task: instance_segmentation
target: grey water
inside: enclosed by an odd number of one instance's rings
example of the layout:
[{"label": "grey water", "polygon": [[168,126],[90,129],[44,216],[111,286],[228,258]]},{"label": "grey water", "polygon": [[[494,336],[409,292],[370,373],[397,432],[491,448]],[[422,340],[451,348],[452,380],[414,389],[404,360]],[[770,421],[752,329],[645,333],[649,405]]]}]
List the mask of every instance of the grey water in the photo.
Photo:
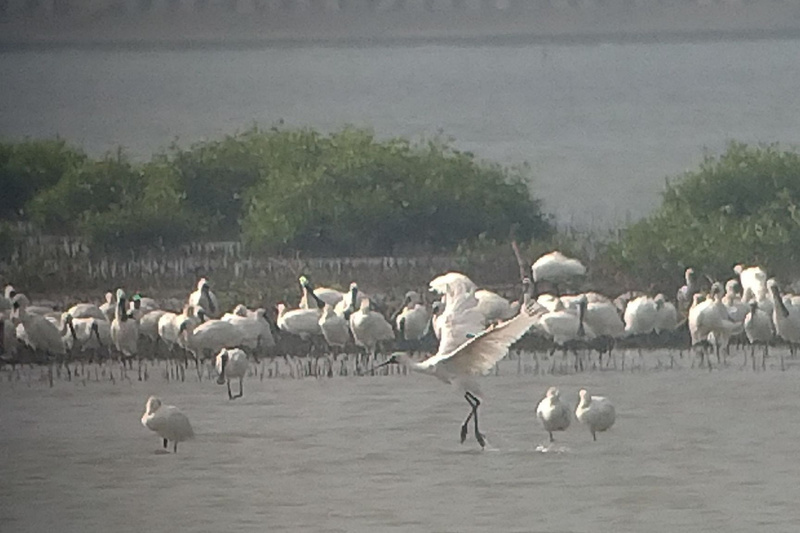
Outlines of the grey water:
[{"label": "grey water", "polygon": [[545,200],[545,208],[566,223],[611,225],[644,215],[657,205],[665,179],[698,167],[705,150],[718,154],[730,140],[800,144],[799,41],[789,40],[747,41],[573,45],[466,46],[290,47],[251,49],[139,50],[135,49],[3,51],[0,55],[0,140],[60,135],[95,155],[123,146],[133,157],[144,160],[176,140],[183,145],[236,132],[256,123],[268,127],[281,121],[290,126],[309,126],[331,132],[348,124],[373,128],[379,136],[429,137],[438,133],[455,138],[456,147],[505,165],[529,164],[533,194]]},{"label": "grey water", "polygon": [[[689,368],[685,361],[673,370],[657,370],[595,371],[577,375],[515,374],[516,362],[501,362],[501,374],[484,377],[480,424],[489,444],[483,452],[472,437],[460,445],[458,429],[468,411],[467,403],[445,384],[423,375],[293,380],[246,378],[242,399],[229,402],[224,387],[209,381],[167,382],[153,372],[149,381],[57,381],[53,389],[35,379],[8,380],[4,372],[0,390],[0,528],[3,532],[169,532],[173,531],[410,532],[707,532],[800,531],[798,496],[800,421],[794,410],[798,366],[781,373],[773,361],[764,372],[754,372],[734,365],[711,372]],[[550,385],[560,386],[565,403],[575,405],[580,387],[611,398],[617,408],[617,423],[594,443],[589,432],[576,421],[551,444],[535,418],[535,406]],[[151,393],[182,409],[194,425],[196,439],[180,444],[177,455],[162,452],[159,438],[139,423],[146,399]]]}]

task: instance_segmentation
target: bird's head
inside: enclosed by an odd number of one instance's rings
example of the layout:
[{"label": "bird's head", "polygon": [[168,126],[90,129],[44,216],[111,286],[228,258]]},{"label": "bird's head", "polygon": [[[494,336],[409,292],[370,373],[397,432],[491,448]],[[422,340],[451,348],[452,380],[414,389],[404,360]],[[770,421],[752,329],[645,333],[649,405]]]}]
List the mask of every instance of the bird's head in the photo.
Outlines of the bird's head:
[{"label": "bird's head", "polygon": [[405,352],[394,352],[386,361],[376,366],[372,367],[371,371],[393,364],[400,364],[403,359],[408,357]]},{"label": "bird's head", "polygon": [[560,398],[560,392],[558,388],[554,386],[552,386],[547,390],[546,394],[546,398]]},{"label": "bird's head", "polygon": [[181,322],[181,323],[179,327],[179,335],[191,330],[191,321],[190,319],[186,319]]},{"label": "bird's head", "polygon": [[592,402],[591,401],[591,394],[585,389],[581,389],[579,392],[580,404],[587,405]]},{"label": "bird's head", "polygon": [[305,288],[309,288],[310,284],[309,280],[306,276],[302,275],[303,276],[300,276],[298,281],[301,286]]},{"label": "bird's head", "polygon": [[146,413],[151,414],[158,410],[162,404],[161,400],[155,396],[150,396],[147,401],[146,406]]},{"label": "bird's head", "polygon": [[5,296],[6,299],[10,300],[14,298],[16,296],[17,292],[13,286],[9,284],[5,286],[4,290]]}]

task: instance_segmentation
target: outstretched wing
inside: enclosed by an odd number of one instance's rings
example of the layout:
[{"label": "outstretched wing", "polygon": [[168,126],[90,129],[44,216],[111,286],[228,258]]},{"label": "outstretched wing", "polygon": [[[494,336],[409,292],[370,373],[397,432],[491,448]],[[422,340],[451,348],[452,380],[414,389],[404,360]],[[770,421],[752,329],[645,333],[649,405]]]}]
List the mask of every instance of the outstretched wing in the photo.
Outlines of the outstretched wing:
[{"label": "outstretched wing", "polygon": [[516,317],[489,327],[478,335],[461,344],[458,348],[449,353],[438,354],[420,363],[421,366],[427,366],[440,365],[446,371],[454,375],[479,375],[487,372],[508,353],[509,347],[523,336],[539,319],[539,314],[523,310]]}]

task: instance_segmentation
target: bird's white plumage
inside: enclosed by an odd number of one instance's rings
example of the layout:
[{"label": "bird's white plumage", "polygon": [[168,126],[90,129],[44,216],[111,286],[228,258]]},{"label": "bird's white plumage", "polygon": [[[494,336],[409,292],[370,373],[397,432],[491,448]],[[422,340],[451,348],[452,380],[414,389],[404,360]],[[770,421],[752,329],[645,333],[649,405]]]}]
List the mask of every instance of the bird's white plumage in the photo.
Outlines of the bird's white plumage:
[{"label": "bird's white plumage", "polygon": [[150,396],[147,401],[145,412],[141,419],[143,426],[156,433],[162,438],[172,442],[174,451],[177,452],[177,444],[190,439],[194,437],[194,431],[187,416],[176,407],[171,405],[163,405],[160,399],[155,396]]},{"label": "bird's white plumage", "polygon": [[478,302],[476,307],[484,316],[484,321],[486,324],[502,320],[507,320],[516,315],[519,311],[519,302],[513,303],[501,296],[491,291],[480,289],[475,292],[475,297]]},{"label": "bird's white plumage", "polygon": [[211,289],[210,285],[206,278],[201,278],[198,282],[196,290],[189,295],[188,301],[188,305],[197,308],[199,307],[205,310],[210,317],[220,317],[221,311],[217,297]]},{"label": "bird's white plumage", "polygon": [[489,327],[450,352],[437,354],[417,364],[418,369],[424,371],[433,369],[438,377],[446,381],[451,382],[463,376],[478,376],[486,373],[494,367],[500,360],[506,356],[511,345],[522,337],[533,325],[536,321],[537,317],[526,312],[522,312],[512,319]]},{"label": "bird's white plumage", "polygon": [[354,339],[357,345],[362,346],[372,352],[376,349],[379,342],[392,340],[396,337],[390,323],[380,313],[371,310],[369,299],[363,299],[361,303],[359,310],[350,315],[349,322]]},{"label": "bird's white plumage", "polygon": [[663,332],[671,332],[678,328],[678,313],[675,305],[670,302],[666,301],[665,296],[659,292],[654,299],[657,311],[654,329],[657,334]]},{"label": "bird's white plumage", "polygon": [[95,318],[104,320],[108,320],[106,314],[97,305],[90,303],[78,303],[69,308],[62,316],[62,320],[68,314],[75,319],[86,318]]},{"label": "bird's white plumage", "polygon": [[741,287],[743,291],[750,289],[757,301],[765,300],[768,296],[768,275],[760,266],[746,267],[741,264],[736,264],[733,270],[739,277]]},{"label": "bird's white plumage", "polygon": [[579,394],[580,400],[575,412],[577,420],[586,425],[592,434],[594,440],[596,440],[596,433],[605,431],[611,427],[615,421],[615,407],[607,398],[600,396],[592,396],[586,389],[582,389]]},{"label": "bird's white plumage", "polygon": [[545,397],[539,403],[536,410],[536,415],[543,427],[548,432],[551,443],[553,440],[552,432],[556,431],[565,431],[571,424],[572,414],[569,408],[561,402],[559,389],[555,387],[550,387],[547,392]]},{"label": "bird's white plumage", "polygon": [[252,314],[248,313],[247,316],[241,316],[234,314],[225,314],[221,320],[230,323],[238,330],[240,338],[239,342],[239,346],[255,349],[267,348],[275,346],[275,341],[268,321],[266,317],[266,310],[262,308]]},{"label": "bird's white plumage", "polygon": [[342,348],[347,344],[350,338],[350,333],[349,322],[335,313],[332,305],[326,304],[318,321],[319,326],[325,339],[329,346]]},{"label": "bird's white plumage", "polygon": [[584,265],[576,259],[569,258],[559,251],[554,251],[538,258],[532,265],[531,269],[534,282],[546,281],[552,283],[559,283],[567,281],[573,278],[585,275],[586,269]]},{"label": "bird's white plumage", "polygon": [[116,311],[114,319],[111,324],[110,330],[112,342],[117,351],[127,357],[135,356],[138,352],[138,339],[139,333],[137,321],[131,318],[128,314],[126,304],[126,297],[125,293],[122,289],[118,289],[116,293]]},{"label": "bird's white plumage", "polygon": [[[235,399],[243,396],[243,379],[246,375],[249,369],[249,362],[246,353],[241,349],[235,348],[233,349],[223,349],[215,356],[215,369],[218,375],[217,384],[223,384],[227,383],[229,399]],[[230,384],[232,379],[239,379],[239,394],[234,396],[231,391]]]},{"label": "bird's white plumage", "polygon": [[[15,308],[12,314],[12,318],[16,318],[19,324],[17,328],[17,337],[34,349],[56,355],[66,355],[66,350],[59,328],[43,316],[28,312],[27,299],[18,294],[13,299]],[[23,332],[18,331],[22,325]]]},{"label": "bird's white plumage", "polygon": [[426,332],[428,323],[430,319],[430,315],[426,307],[422,304],[419,294],[413,291],[409,291],[406,295],[404,309],[397,315],[396,322],[396,326],[401,333],[404,340],[418,340],[422,338]]},{"label": "bird's white plumage", "polygon": [[151,311],[144,313],[139,320],[139,334],[144,337],[147,337],[149,340],[154,342],[159,336],[159,320],[168,312],[164,310],[151,310]]},{"label": "bird's white plumage", "polygon": [[750,310],[744,320],[744,330],[748,339],[751,344],[760,343],[766,343],[772,340],[774,335],[772,319],[768,313],[758,308],[758,303],[754,301],[750,303]]},{"label": "bird's white plumage", "polygon": [[774,279],[770,279],[768,283],[768,287],[773,296],[772,300],[774,304],[773,315],[773,321],[776,334],[791,344],[800,344],[800,307],[794,306],[790,298],[786,298],[782,297],[779,286]]},{"label": "bird's white plumage", "polygon": [[646,335],[652,332],[655,328],[658,315],[657,305],[653,299],[647,296],[641,296],[630,301],[625,308],[624,317],[626,335]]},{"label": "bird's white plumage", "polygon": [[318,309],[300,309],[288,310],[284,303],[279,303],[277,307],[278,312],[277,323],[278,328],[282,331],[296,335],[304,339],[314,336],[323,334],[318,323],[321,316],[322,310]]},{"label": "bird's white plumage", "polygon": [[185,342],[185,347],[198,359],[212,356],[224,348],[235,348],[241,345],[242,338],[238,329],[231,323],[221,320],[209,320],[196,325],[187,320],[181,327]]},{"label": "bird's white plumage", "polygon": [[594,332],[584,323],[583,336],[580,335],[581,329],[580,310],[571,309],[567,309],[564,305],[561,299],[555,299],[555,304],[552,311],[543,312],[537,318],[535,325],[536,329],[543,333],[548,337],[552,339],[555,345],[562,346],[570,342],[581,339],[590,339],[595,336]]}]

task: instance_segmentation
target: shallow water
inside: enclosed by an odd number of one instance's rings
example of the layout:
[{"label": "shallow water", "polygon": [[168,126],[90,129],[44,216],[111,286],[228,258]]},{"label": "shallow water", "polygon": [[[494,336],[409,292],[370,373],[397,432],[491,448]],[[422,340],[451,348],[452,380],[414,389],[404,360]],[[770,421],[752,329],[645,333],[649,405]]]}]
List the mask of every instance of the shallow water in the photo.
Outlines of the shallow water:
[{"label": "shallow water", "polygon": [[[486,376],[482,384],[486,398],[479,418],[490,445],[482,452],[472,436],[459,445],[459,426],[469,410],[466,402],[438,381],[422,375],[293,380],[247,378],[244,398],[229,402],[223,388],[209,381],[167,382],[157,376],[146,382],[56,382],[52,389],[45,383],[24,380],[0,382],[0,530],[5,531],[290,531],[329,532],[420,531],[586,532],[607,531],[800,531],[798,497],[800,418],[795,413],[798,367],[756,373],[733,366],[712,372],[686,368],[660,371],[595,371],[577,375],[518,375],[513,364],[504,363],[500,376]],[[617,407],[617,423],[595,441],[577,421],[551,445],[535,418],[535,405],[550,385],[558,385],[567,404],[574,405],[581,386],[610,397]],[[159,439],[139,424],[145,401],[150,393],[182,408],[194,424],[197,439],[181,444],[177,455],[162,453]]]}]

